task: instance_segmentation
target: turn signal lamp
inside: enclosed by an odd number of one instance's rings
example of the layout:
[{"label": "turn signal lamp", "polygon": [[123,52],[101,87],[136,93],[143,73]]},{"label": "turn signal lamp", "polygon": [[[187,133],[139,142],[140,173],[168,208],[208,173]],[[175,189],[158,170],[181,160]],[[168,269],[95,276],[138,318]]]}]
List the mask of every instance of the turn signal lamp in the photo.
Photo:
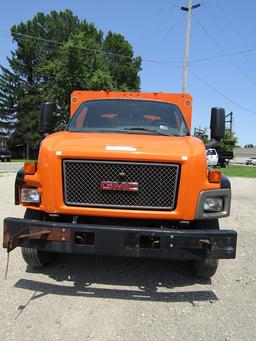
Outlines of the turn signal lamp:
[{"label": "turn signal lamp", "polygon": [[210,183],[220,183],[221,181],[221,171],[215,170],[209,170],[208,175],[208,179]]},{"label": "turn signal lamp", "polygon": [[24,165],[24,174],[27,175],[34,175],[36,173],[37,167],[37,163],[33,162],[25,162]]}]

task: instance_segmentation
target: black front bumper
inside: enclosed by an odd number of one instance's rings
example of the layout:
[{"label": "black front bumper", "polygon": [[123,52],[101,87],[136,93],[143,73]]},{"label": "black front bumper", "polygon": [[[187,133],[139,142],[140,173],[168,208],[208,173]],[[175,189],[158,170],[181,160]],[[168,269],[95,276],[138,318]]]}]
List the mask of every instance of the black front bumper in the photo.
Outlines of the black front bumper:
[{"label": "black front bumper", "polygon": [[237,233],[232,230],[206,230],[184,229],[167,229],[136,227],[110,226],[105,226],[93,224],[78,224],[11,218],[4,219],[4,233],[3,246],[9,252],[18,246],[23,246],[52,252],[86,254],[138,257],[160,258],[167,259],[190,259],[211,258],[224,259],[235,258]]}]

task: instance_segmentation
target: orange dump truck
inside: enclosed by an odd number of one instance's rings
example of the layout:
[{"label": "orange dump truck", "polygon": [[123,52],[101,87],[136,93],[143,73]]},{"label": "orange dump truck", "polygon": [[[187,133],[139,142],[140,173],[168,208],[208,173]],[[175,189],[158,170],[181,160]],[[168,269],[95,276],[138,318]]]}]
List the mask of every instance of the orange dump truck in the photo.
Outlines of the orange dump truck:
[{"label": "orange dump truck", "polygon": [[[64,132],[54,132],[54,103],[48,102],[42,104],[40,118],[40,131],[46,135],[40,146],[38,162],[26,163],[18,173],[15,184],[15,203],[26,207],[25,219],[9,218],[4,219],[4,240],[3,245],[9,252],[17,246],[21,247],[24,260],[32,267],[41,267],[49,264],[54,253],[70,253],[191,260],[191,269],[195,276],[209,278],[214,275],[218,265],[218,259],[235,257],[236,247],[236,232],[232,230],[219,230],[218,219],[229,215],[231,196],[230,182],[219,171],[208,169],[205,147],[201,140],[191,136],[191,122],[192,100],[190,95],[182,94],[92,91],[76,91],[71,94],[70,120]],[[225,128],[225,113],[223,108],[212,108],[211,119],[211,139],[217,141],[223,137]]]}]

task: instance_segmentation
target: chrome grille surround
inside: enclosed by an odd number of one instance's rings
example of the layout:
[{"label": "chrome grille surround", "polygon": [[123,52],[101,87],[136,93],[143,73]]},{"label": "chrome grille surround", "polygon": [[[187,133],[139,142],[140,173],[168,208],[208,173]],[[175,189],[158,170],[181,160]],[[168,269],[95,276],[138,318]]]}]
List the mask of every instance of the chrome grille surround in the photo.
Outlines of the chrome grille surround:
[{"label": "chrome grille surround", "polygon": [[[174,210],[176,203],[180,167],[178,164],[158,163],[112,161],[82,160],[67,159],[63,161],[63,178],[64,200],[65,204],[69,206],[80,206],[109,208],[155,210]],[[99,184],[103,181],[136,182],[139,184],[139,190],[135,192],[121,191],[102,191]]]}]

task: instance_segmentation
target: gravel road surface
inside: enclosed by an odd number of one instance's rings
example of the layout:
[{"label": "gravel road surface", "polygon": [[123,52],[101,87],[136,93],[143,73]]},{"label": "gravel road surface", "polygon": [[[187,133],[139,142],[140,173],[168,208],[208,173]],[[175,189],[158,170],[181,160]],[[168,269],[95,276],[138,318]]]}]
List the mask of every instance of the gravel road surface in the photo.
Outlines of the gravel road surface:
[{"label": "gravel road surface", "polygon": [[22,167],[23,167],[24,163],[25,162],[0,162],[0,174],[3,173],[17,173],[18,170]]},{"label": "gravel road surface", "polygon": [[[106,257],[60,256],[52,266],[42,271],[33,271],[26,266],[22,259],[20,249],[15,249],[10,255],[8,279],[4,280],[6,253],[4,249],[0,249],[0,284],[1,288],[0,301],[0,340],[132,340],[216,340],[235,341],[256,340],[256,232],[256,201],[255,197],[256,179],[232,178],[233,199],[231,217],[221,220],[221,227],[236,229],[239,234],[237,256],[236,260],[221,260],[217,274],[209,282],[197,281],[191,277],[188,263],[151,260]],[[0,214],[1,222],[6,216],[23,217],[24,209],[13,204],[13,189],[15,174],[0,174]]]}]

